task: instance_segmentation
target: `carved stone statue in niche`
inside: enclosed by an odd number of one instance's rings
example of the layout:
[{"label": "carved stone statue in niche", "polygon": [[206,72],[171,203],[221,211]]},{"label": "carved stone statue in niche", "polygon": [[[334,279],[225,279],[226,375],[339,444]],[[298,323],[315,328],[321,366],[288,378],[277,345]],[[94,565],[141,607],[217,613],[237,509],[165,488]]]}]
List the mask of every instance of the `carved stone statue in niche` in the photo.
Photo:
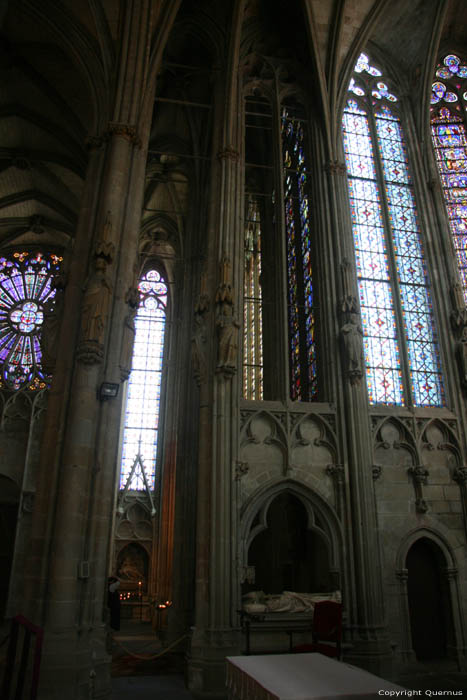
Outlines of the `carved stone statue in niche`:
[{"label": "carved stone statue in niche", "polygon": [[196,381],[198,386],[205,382],[207,377],[206,343],[207,339],[206,319],[205,317],[209,307],[209,297],[205,294],[200,294],[199,298],[194,310],[194,330],[191,341],[191,351],[193,370]]},{"label": "carved stone statue in niche", "polygon": [[66,285],[66,279],[64,273],[60,273],[52,280],[51,287],[56,290],[55,296],[47,301],[44,306],[44,316],[41,333],[41,346],[42,356],[41,361],[45,374],[52,374],[54,370],[57,356],[58,337],[62,316],[64,300],[64,289]]},{"label": "carved stone statue in niche", "polygon": [[121,381],[128,380],[131,370],[132,359],[135,334],[135,320],[139,299],[139,293],[136,288],[130,287],[126,294],[125,299],[128,306],[128,312],[124,319],[123,326],[122,341],[119,366],[120,370]]},{"label": "carved stone statue in niche", "polygon": [[359,324],[359,316],[355,313],[349,313],[347,322],[342,326],[340,331],[343,344],[345,362],[348,376],[352,384],[356,383],[363,377],[363,361],[362,338],[363,334],[361,326]]},{"label": "carved stone statue in niche", "polygon": [[94,265],[95,269],[87,285],[84,297],[81,324],[81,341],[78,351],[78,358],[85,363],[92,364],[101,360],[103,356],[103,348],[105,329],[109,314],[112,295],[112,286],[107,275],[107,261],[101,257],[96,257]]},{"label": "carved stone statue in niche", "polygon": [[457,352],[461,378],[461,382],[463,387],[467,392],[467,324],[463,325],[462,332],[460,339],[457,344]]},{"label": "carved stone statue in niche", "polygon": [[235,373],[236,369],[238,345],[238,330],[240,326],[234,314],[233,299],[232,290],[230,284],[223,284],[218,290],[216,297],[216,301],[218,304],[218,313],[216,323],[219,333],[218,370],[227,374],[231,374]]},{"label": "carved stone statue in niche", "polygon": [[108,211],[101,235],[96,242],[95,253],[96,257],[100,257],[104,258],[107,264],[111,263],[114,257],[115,251],[115,246],[111,239],[112,235],[112,227],[111,212]]},{"label": "carved stone statue in niche", "polygon": [[236,370],[238,345],[238,330],[240,326],[234,314],[233,291],[230,280],[231,275],[230,270],[230,263],[228,258],[224,257],[221,263],[221,282],[218,287],[215,299],[217,307],[217,312],[216,325],[218,329],[219,338],[217,372],[223,372],[225,376],[230,376],[234,374]]}]

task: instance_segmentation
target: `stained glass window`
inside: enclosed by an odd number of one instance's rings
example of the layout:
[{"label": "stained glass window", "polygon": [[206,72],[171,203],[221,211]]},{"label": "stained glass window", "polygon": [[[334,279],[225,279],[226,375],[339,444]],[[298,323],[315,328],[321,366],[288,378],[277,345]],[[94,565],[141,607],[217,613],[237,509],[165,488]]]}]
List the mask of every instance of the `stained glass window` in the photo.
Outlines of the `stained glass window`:
[{"label": "stained glass window", "polygon": [[282,139],[284,204],[287,248],[288,299],[289,350],[290,364],[290,392],[292,400],[311,401],[317,398],[317,360],[316,356],[314,292],[312,276],[312,246],[310,224],[310,204],[308,192],[308,171],[306,163],[305,142],[305,133],[303,119],[298,110],[284,107],[282,111],[281,126]]},{"label": "stained glass window", "polygon": [[371,66],[368,55],[362,53],[356,65],[363,96],[355,92],[355,80],[350,86],[351,96],[344,111],[343,122],[344,145],[355,246],[368,390],[370,403],[402,405],[408,403],[418,406],[438,406],[444,403],[440,363],[429,285],[404,139],[399,118],[391,105],[398,99],[380,79],[382,72]]},{"label": "stained glass window", "polygon": [[244,289],[243,362],[243,396],[247,399],[260,401],[263,397],[263,359],[262,310],[261,267],[261,226],[260,213],[257,198],[250,196],[247,203],[244,240]]},{"label": "stained glass window", "polygon": [[8,257],[0,257],[0,355],[1,369],[0,386],[13,390],[24,388],[35,390],[46,387],[50,379],[43,371],[42,366],[41,336],[45,310],[49,314],[53,314],[54,302],[56,291],[53,285],[54,276],[58,274],[63,258],[53,254],[33,253],[25,251],[15,253]]},{"label": "stained glass window", "polygon": [[431,119],[432,137],[449,219],[451,233],[465,299],[467,304],[467,141],[465,125],[467,105],[467,63],[462,61],[458,56],[451,54],[446,56],[437,67],[435,81],[432,86],[431,103]]},{"label": "stained glass window", "polygon": [[160,399],[168,291],[166,282],[157,270],[152,269],[143,276],[138,284],[139,296],[139,304],[135,320],[135,338],[132,363],[132,368],[128,382],[128,390],[124,421],[120,489],[127,487],[133,490],[145,490],[143,469],[150,488],[154,490],[159,429]]}]

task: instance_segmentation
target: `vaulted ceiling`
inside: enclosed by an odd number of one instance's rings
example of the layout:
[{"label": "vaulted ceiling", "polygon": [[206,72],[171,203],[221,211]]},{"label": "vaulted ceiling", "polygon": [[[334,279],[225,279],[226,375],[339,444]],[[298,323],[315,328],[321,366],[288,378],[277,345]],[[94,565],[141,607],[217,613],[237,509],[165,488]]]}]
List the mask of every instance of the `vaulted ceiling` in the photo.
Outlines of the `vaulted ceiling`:
[{"label": "vaulted ceiling", "polygon": [[[87,139],[103,132],[112,115],[120,42],[122,9],[133,0],[12,0],[2,3],[0,15],[0,246],[32,244],[71,248],[78,218],[88,159]],[[368,43],[402,77],[419,107],[418,118],[422,119],[428,103],[429,87],[440,46],[467,53],[467,3],[463,0],[267,0],[245,0],[238,16],[244,27],[252,26],[252,42],[259,21],[271,39],[277,35],[287,50],[295,51],[321,103],[323,118],[328,121],[330,146],[339,138],[336,115],[341,109],[349,77],[358,54]],[[165,63],[191,62],[201,69],[211,62],[216,71],[228,64],[229,36],[234,30],[232,0],[182,0],[164,56]],[[193,149],[193,132],[200,124],[173,122],[161,99],[191,92],[192,100],[208,100],[211,86],[198,71],[196,89],[188,87],[178,75],[179,83],[171,83],[169,65],[164,66],[154,112],[152,147],[156,150],[184,148]],[[158,20],[169,0],[152,0],[153,42],[158,38]],[[155,181],[149,182],[146,202],[151,201]],[[185,175],[179,167],[182,191]]]}]

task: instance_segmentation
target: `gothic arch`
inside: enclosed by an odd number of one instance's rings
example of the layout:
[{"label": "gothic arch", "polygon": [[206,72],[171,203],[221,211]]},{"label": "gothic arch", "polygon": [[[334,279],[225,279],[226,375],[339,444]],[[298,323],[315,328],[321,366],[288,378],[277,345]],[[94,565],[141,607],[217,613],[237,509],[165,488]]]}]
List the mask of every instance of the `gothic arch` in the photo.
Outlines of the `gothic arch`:
[{"label": "gothic arch", "polygon": [[452,620],[454,643],[454,651],[460,668],[465,643],[462,628],[463,612],[459,586],[459,571],[455,550],[459,545],[455,541],[450,531],[438,522],[436,528],[427,526],[411,530],[400,543],[395,562],[396,566],[395,573],[399,583],[399,602],[401,633],[401,653],[404,661],[415,661],[415,656],[412,646],[412,634],[410,622],[410,611],[407,585],[408,581],[407,556],[413,545],[421,540],[428,540],[442,556],[446,565],[440,572],[444,580],[449,601]]},{"label": "gothic arch", "polygon": [[[247,564],[249,547],[255,536],[267,528],[267,515],[269,507],[277,496],[286,493],[295,496],[305,508],[307,516],[307,527],[323,537],[328,547],[331,571],[341,572],[342,545],[343,537],[338,518],[334,510],[323,500],[321,496],[304,485],[291,479],[286,479],[275,483],[264,489],[257,490],[244,505],[240,517],[240,535],[239,542],[243,543],[240,558],[243,565]],[[258,525],[252,527],[256,516],[260,516]]]}]

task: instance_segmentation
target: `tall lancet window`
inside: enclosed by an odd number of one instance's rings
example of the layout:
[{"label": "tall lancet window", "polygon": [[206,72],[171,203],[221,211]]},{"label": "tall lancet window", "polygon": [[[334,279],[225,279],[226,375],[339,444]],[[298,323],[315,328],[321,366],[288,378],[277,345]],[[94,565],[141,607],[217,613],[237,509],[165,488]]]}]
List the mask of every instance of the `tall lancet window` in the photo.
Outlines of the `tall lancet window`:
[{"label": "tall lancet window", "polygon": [[293,400],[312,401],[317,396],[317,386],[315,328],[312,269],[312,247],[310,227],[310,205],[308,191],[309,187],[305,138],[304,116],[298,108],[283,107],[281,118],[282,152],[283,162],[283,187],[287,252],[289,348],[290,366],[290,395]]},{"label": "tall lancet window", "polygon": [[139,303],[135,319],[135,337],[131,372],[128,382],[128,390],[124,421],[120,489],[141,490],[154,490],[158,441],[161,387],[168,290],[165,280],[157,270],[151,269],[143,275],[138,284]]},{"label": "tall lancet window", "polygon": [[258,199],[250,194],[247,201],[244,240],[244,308],[243,377],[244,397],[251,400],[261,400],[263,396],[263,363],[262,306],[261,269],[261,220]]},{"label": "tall lancet window", "polygon": [[313,401],[318,399],[318,379],[315,334],[316,305],[312,273],[313,249],[307,145],[307,123],[303,108],[292,99],[271,102],[256,94],[245,99],[245,205],[244,248],[243,398],[255,400],[281,398],[286,395],[297,401]]},{"label": "tall lancet window", "polygon": [[437,67],[435,81],[432,85],[431,104],[431,125],[433,142],[450,224],[451,233],[456,255],[465,300],[467,304],[467,143],[466,132],[467,88],[467,63],[453,53],[445,56]]},{"label": "tall lancet window", "polygon": [[344,147],[347,169],[363,331],[367,381],[370,404],[440,406],[445,403],[431,296],[415,202],[414,191],[401,124],[397,109],[398,98],[390,91],[379,69],[372,65],[367,54],[360,54],[349,87],[349,97],[343,118]]}]

